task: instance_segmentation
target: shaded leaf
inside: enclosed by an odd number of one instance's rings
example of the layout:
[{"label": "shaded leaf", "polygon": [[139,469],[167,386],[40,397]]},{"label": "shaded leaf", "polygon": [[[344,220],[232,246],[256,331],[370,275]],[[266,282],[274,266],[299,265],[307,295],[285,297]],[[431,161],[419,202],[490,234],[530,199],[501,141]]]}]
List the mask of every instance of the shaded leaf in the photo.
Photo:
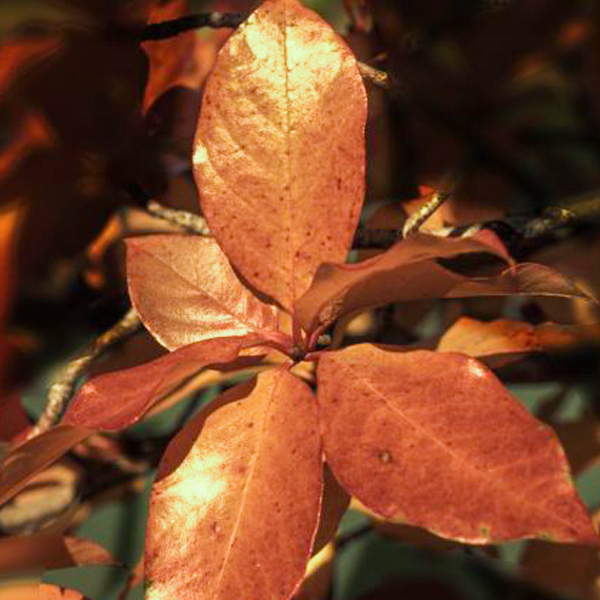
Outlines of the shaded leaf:
[{"label": "shaded leaf", "polygon": [[459,354],[422,351],[399,353],[364,344],[325,354],[318,366],[318,396],[321,426],[327,462],[342,485],[368,507],[384,517],[427,528],[438,535],[465,542],[482,544],[527,537],[542,537],[562,542],[597,543],[597,536],[570,479],[566,459],[555,434],[529,414],[507,391],[493,374],[477,361]]},{"label": "shaded leaf", "polygon": [[[144,96],[143,105],[144,112],[148,111],[156,101],[160,97],[174,87],[184,86],[193,89],[198,89],[207,72],[210,65],[199,64],[197,55],[199,43],[199,39],[195,31],[191,30],[180,34],[172,38],[158,41],[147,41],[141,44],[149,59],[149,73]],[[179,18],[192,13],[188,0],[168,0],[154,3],[148,19],[148,23],[156,23]]]},{"label": "shaded leaf", "polygon": [[0,573],[7,574],[30,571],[38,569],[58,569],[76,566],[97,565],[115,565],[116,561],[108,551],[95,542],[81,538],[51,534],[35,534],[35,535],[0,538]]},{"label": "shaded leaf", "polygon": [[191,343],[218,337],[231,337],[277,330],[277,309],[258,300],[238,279],[225,256],[214,239],[189,235],[154,235],[131,238],[127,241],[127,265],[129,292],[132,303],[145,325],[161,344],[172,350]]},{"label": "shaded leaf", "polygon": [[534,583],[543,589],[558,593],[565,594],[585,600],[596,600],[600,594],[600,560],[597,548],[583,546],[559,545],[537,540],[532,540],[527,545],[522,555],[520,573],[525,579]]},{"label": "shaded leaf", "polygon": [[316,554],[311,559],[308,564],[304,578],[300,587],[292,597],[292,600],[327,600],[329,591],[332,585],[334,576],[334,571],[335,547],[332,542],[324,547]]},{"label": "shaded leaf", "polygon": [[354,57],[330,26],[295,0],[266,0],[230,38],[219,54],[215,67],[207,81],[195,143],[194,166],[203,211],[217,240],[236,268],[250,284],[291,310],[294,300],[306,291],[320,262],[344,260],[350,247],[362,204],[364,185],[364,129],[366,114],[366,96]]},{"label": "shaded leaf", "polygon": [[484,322],[468,317],[462,317],[449,329],[445,332],[438,344],[437,349],[444,352],[458,352],[475,357],[506,353],[533,352],[565,346],[575,343],[582,338],[575,329],[551,323],[546,323],[536,326],[523,322],[501,319],[490,322]]},{"label": "shaded leaf", "polygon": [[146,544],[146,575],[149,581],[147,599],[182,598],[193,600],[203,598],[253,600],[259,598],[288,599],[304,575],[317,525],[322,487],[321,477],[322,461],[314,396],[308,387],[282,367],[258,376],[255,387],[247,383],[233,388],[186,425],[169,446],[161,462],[152,492]]},{"label": "shaded leaf", "polygon": [[500,247],[469,238],[451,239],[420,235],[401,241],[386,252],[357,264],[324,264],[319,267],[312,286],[296,304],[296,314],[300,322],[307,330],[312,331],[318,326],[326,326],[340,316],[374,306],[399,301],[433,298],[523,294],[528,295],[547,295],[590,298],[565,277],[551,268],[531,263],[513,265],[493,277],[470,278],[441,266],[434,260],[464,254],[485,252],[499,254]]},{"label": "shaded leaf", "polygon": [[154,404],[173,391],[205,367],[234,361],[242,348],[261,342],[256,336],[233,338],[223,338],[207,340],[186,346],[150,362],[138,366],[101,375],[86,383],[72,401],[61,423],[67,425],[105,431],[119,430],[131,425],[141,418]]},{"label": "shaded leaf", "polygon": [[74,446],[87,438],[92,432],[84,428],[68,425],[61,425],[35,437],[21,444],[9,452],[0,463],[0,505],[5,503],[22,489],[34,476],[67,452]]},{"label": "shaded leaf", "polygon": [[340,522],[350,503],[350,496],[339,484],[332,473],[329,467],[325,463],[323,473],[323,495],[319,525],[315,538],[313,549],[313,554],[320,552],[334,537],[338,529]]}]

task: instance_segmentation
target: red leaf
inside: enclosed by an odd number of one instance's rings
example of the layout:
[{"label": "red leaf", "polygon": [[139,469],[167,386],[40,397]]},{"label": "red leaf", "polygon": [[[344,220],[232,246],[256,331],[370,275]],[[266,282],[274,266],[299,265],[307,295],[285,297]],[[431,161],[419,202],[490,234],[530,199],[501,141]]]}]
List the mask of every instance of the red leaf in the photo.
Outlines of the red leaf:
[{"label": "red leaf", "polygon": [[459,354],[422,351],[398,353],[363,344],[323,355],[318,368],[318,397],[321,427],[327,461],[340,483],[369,508],[385,517],[426,528],[443,537],[479,544],[529,537],[551,538],[555,541],[597,544],[597,535],[572,485],[565,456],[554,433],[528,413],[505,389],[493,374],[477,361]]},{"label": "red leaf", "polygon": [[285,369],[276,369],[258,376],[255,385],[243,384],[229,391],[187,425],[170,444],[159,467],[158,477],[152,491],[146,547],[146,573],[149,583],[147,599],[173,598],[225,600],[288,599],[302,580],[309,557],[317,525],[322,487],[322,459],[318,430],[315,398],[309,388]]},{"label": "red leaf", "polygon": [[101,375],[86,383],[71,403],[62,421],[63,424],[97,430],[108,431],[120,430],[131,425],[141,418],[154,404],[200,370],[208,366],[231,362],[236,359],[241,349],[262,341],[255,336],[248,336],[244,338],[223,338],[207,340],[186,346],[150,362],[134,367]]},{"label": "red leaf", "polygon": [[319,326],[326,326],[339,317],[362,309],[399,301],[439,298],[518,294],[529,295],[545,295],[590,298],[564,276],[549,267],[528,263],[513,265],[495,277],[483,278],[471,278],[445,268],[433,260],[469,253],[482,252],[500,254],[499,249],[492,245],[484,244],[476,239],[451,239],[420,235],[414,238],[403,240],[384,253],[357,264],[324,264],[319,267],[312,286],[296,304],[296,316],[305,329],[312,331]]},{"label": "red leaf", "polygon": [[277,331],[277,309],[258,300],[238,279],[225,256],[213,239],[187,235],[153,235],[128,239],[127,268],[130,297],[135,308],[146,326],[158,341],[170,350],[195,342],[216,337],[231,337],[266,331]]},{"label": "red leaf", "polygon": [[266,0],[230,38],[219,54],[215,67],[207,81],[195,144],[194,165],[203,211],[218,242],[234,265],[251,284],[290,311],[294,301],[307,290],[320,262],[344,260],[350,247],[362,204],[364,189],[364,128],[366,116],[366,95],[354,57],[344,43],[321,18],[295,0]]},{"label": "red leaf", "polygon": [[0,463],[0,505],[4,504],[20,491],[34,476],[67,452],[74,446],[88,437],[92,432],[84,428],[64,425],[50,430],[19,445],[6,455]]},{"label": "red leaf", "polygon": [[39,569],[58,569],[76,566],[97,565],[113,565],[117,563],[108,551],[95,542],[81,538],[71,537],[66,537],[56,534],[41,534],[0,538],[0,573],[11,574]]},{"label": "red leaf", "polygon": [[569,327],[548,323],[536,326],[523,322],[500,319],[490,322],[483,322],[467,317],[462,317],[449,329],[445,333],[439,341],[437,349],[444,352],[460,352],[474,357],[508,353],[535,352],[553,348],[557,349],[575,343],[582,338],[581,332]]}]

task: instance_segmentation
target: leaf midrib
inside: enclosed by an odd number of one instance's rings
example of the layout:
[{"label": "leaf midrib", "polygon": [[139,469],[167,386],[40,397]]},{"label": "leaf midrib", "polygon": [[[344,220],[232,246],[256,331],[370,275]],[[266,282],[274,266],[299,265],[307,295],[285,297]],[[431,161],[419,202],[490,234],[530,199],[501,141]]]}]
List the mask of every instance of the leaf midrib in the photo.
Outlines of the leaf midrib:
[{"label": "leaf midrib", "polygon": [[[491,480],[495,486],[502,488],[511,494],[515,491],[507,487],[503,483],[503,479],[492,478],[491,474],[484,470],[479,469],[470,463],[465,457],[455,453],[445,444],[420,424],[406,416],[403,411],[399,409],[387,400],[386,396],[367,378],[357,377],[354,371],[347,365],[340,361],[337,364],[348,371],[350,378],[360,382],[365,382],[365,384],[380,400],[390,410],[399,416],[403,420],[411,425],[418,431],[441,447],[446,453],[485,480]],[[523,503],[531,506],[535,509],[549,516],[552,520],[557,521],[564,525],[569,529],[573,528],[573,524],[558,516],[543,505],[530,501],[526,491],[522,494],[515,494]],[[489,539],[493,542],[493,537]],[[506,466],[510,466],[509,462]]]}]

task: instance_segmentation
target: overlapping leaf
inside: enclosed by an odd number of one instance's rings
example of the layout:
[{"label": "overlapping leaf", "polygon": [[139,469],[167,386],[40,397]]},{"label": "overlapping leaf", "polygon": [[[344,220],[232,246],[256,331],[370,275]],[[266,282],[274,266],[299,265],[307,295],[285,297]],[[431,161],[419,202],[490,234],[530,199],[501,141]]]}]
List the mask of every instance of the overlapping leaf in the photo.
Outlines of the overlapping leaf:
[{"label": "overlapping leaf", "polygon": [[149,581],[147,599],[152,600],[171,598],[227,600],[284,599],[289,597],[302,579],[309,557],[317,525],[322,487],[321,475],[322,461],[314,396],[307,386],[283,368],[259,375],[255,386],[243,384],[227,392],[205,411],[189,422],[171,443],[163,457],[152,493],[146,544],[146,575]]},{"label": "overlapping leaf", "polygon": [[361,77],[351,52],[326,23],[296,0],[266,0],[228,41],[221,51],[206,85],[194,154],[195,177],[199,188],[203,211],[216,238],[233,264],[248,282],[290,311],[294,301],[308,289],[319,262],[344,260],[351,243],[362,203],[364,187],[364,129],[366,114],[366,99]]},{"label": "overlapping leaf", "polygon": [[132,424],[140,418],[158,401],[205,367],[234,361],[242,348],[265,341],[255,335],[246,337],[211,339],[186,346],[150,362],[131,368],[101,375],[86,383],[71,403],[62,421],[66,425],[106,431],[119,430]]},{"label": "overlapping leaf", "polygon": [[194,342],[217,337],[231,337],[277,330],[277,309],[260,301],[240,282],[222,251],[213,239],[196,236],[174,235],[155,235],[128,239],[127,269],[130,297],[135,308],[146,326],[159,342],[171,350]]},{"label": "overlapping leaf", "polygon": [[6,502],[24,488],[33,477],[66,453],[73,447],[88,437],[92,432],[84,428],[67,425],[63,425],[48,431],[21,444],[4,457],[0,465],[0,506]]},{"label": "overlapping leaf", "polygon": [[472,543],[488,543],[524,537],[545,537],[555,541],[597,544],[597,536],[570,479],[566,459],[554,433],[531,416],[507,391],[490,371],[475,360],[458,354],[423,351],[400,353],[365,344],[325,354],[320,361],[318,372],[318,398],[321,428],[327,461],[341,484],[368,507],[385,517],[424,527],[441,536]]},{"label": "overlapping leaf", "polygon": [[397,301],[434,298],[521,294],[532,295],[546,295],[590,298],[565,277],[551,268],[531,263],[518,264],[508,267],[497,276],[482,278],[472,278],[444,267],[435,260],[464,254],[485,252],[497,254],[499,249],[472,239],[450,239],[421,235],[400,242],[384,253],[357,264],[324,264],[319,267],[312,286],[296,304],[296,314],[301,324],[308,330],[327,325],[339,317],[362,309]]}]

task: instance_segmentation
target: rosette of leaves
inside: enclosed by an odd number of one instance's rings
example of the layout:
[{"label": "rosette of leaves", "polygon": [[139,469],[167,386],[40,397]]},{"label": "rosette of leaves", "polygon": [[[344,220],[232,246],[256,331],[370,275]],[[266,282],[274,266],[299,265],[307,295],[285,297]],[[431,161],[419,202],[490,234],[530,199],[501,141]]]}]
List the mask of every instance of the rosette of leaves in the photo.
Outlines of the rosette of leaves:
[{"label": "rosette of leaves", "polygon": [[[266,0],[224,45],[206,87],[195,141],[194,166],[203,212],[215,238],[175,234],[138,237],[128,241],[128,280],[132,302],[149,331],[172,352],[150,363],[97,377],[84,385],[59,426],[47,435],[62,449],[95,430],[120,430],[142,417],[156,402],[204,367],[234,369],[245,363],[261,363],[267,351],[284,355],[277,365],[228,390],[187,423],[172,440],[161,461],[152,494],[147,533],[145,568],[149,599],[282,599],[291,597],[302,580],[311,553],[333,536],[344,506],[331,510],[336,484],[383,518],[426,528],[440,536],[472,544],[486,544],[531,537],[596,545],[597,535],[571,481],[565,455],[553,431],[531,416],[480,361],[462,354],[363,344],[334,349],[318,349],[318,338],[337,318],[390,302],[431,298],[513,294],[583,296],[563,275],[537,264],[515,264],[493,235],[453,240],[422,235],[401,241],[385,252],[357,264],[344,264],[357,226],[364,194],[366,96],[355,59],[344,43],[323,20],[295,0]],[[449,268],[447,259],[482,252],[495,257],[498,271],[479,278]],[[316,378],[308,383],[294,374],[300,361],[316,364]],[[11,489],[5,477],[0,494]]]}]

